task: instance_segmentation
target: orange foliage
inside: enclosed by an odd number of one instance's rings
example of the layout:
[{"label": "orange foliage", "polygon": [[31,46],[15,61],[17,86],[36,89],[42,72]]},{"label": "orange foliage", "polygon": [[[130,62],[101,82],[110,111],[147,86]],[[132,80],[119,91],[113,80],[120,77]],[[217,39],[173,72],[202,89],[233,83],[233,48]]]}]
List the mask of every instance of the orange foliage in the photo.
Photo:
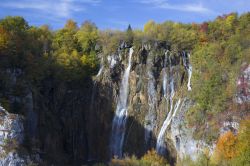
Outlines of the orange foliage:
[{"label": "orange foliage", "polygon": [[237,150],[236,143],[237,145],[237,137],[230,131],[228,132],[227,132],[219,137],[216,147],[216,153],[217,157],[227,159],[231,159],[236,156]]}]

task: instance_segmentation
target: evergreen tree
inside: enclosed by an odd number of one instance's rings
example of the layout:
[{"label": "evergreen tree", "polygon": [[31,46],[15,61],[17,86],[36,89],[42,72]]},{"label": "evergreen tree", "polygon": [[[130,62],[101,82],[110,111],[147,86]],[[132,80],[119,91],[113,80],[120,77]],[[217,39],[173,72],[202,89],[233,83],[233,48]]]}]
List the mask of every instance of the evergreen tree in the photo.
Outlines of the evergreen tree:
[{"label": "evergreen tree", "polygon": [[134,34],[131,26],[129,23],[129,25],[126,32],[126,41],[129,46],[132,46],[134,38]]}]

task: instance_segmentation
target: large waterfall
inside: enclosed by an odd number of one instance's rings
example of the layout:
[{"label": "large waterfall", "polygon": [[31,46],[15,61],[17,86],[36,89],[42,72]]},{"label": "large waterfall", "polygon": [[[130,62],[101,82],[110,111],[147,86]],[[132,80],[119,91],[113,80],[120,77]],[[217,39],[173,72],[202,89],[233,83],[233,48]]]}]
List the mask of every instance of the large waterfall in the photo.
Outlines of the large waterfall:
[{"label": "large waterfall", "polygon": [[122,151],[125,133],[126,128],[126,124],[128,112],[128,108],[127,102],[128,98],[129,82],[129,78],[131,65],[131,61],[133,52],[133,48],[130,48],[129,53],[129,58],[128,65],[124,73],[121,84],[120,89],[116,110],[112,125],[112,133],[110,145],[111,147],[111,157],[115,156],[122,157]]}]

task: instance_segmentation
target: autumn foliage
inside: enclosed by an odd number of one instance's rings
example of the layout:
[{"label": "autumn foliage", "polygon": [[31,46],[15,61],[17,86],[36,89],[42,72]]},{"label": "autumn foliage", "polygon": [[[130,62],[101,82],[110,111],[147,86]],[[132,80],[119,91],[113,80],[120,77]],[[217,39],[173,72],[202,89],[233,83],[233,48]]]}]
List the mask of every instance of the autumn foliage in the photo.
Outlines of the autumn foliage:
[{"label": "autumn foliage", "polygon": [[227,132],[221,136],[219,137],[216,147],[216,153],[218,156],[219,157],[225,159],[231,159],[236,156],[237,148],[236,150],[237,137],[230,131]]},{"label": "autumn foliage", "polygon": [[213,157],[214,163],[216,165],[226,165],[241,166],[250,165],[250,139],[249,141],[250,135],[250,122],[249,118],[246,118],[246,120],[242,120],[241,125],[240,123],[240,128],[237,135],[235,135],[230,131],[227,132],[219,137]]}]

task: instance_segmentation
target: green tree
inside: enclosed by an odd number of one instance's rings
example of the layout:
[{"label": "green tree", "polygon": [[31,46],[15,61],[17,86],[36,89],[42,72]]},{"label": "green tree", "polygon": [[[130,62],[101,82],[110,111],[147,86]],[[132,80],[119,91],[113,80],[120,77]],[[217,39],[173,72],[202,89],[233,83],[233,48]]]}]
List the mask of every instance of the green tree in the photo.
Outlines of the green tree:
[{"label": "green tree", "polygon": [[90,54],[91,51],[95,51],[95,47],[99,37],[98,34],[98,30],[95,24],[89,21],[85,21],[82,25],[78,32],[77,31],[76,36],[81,46],[82,50],[84,54]]}]

